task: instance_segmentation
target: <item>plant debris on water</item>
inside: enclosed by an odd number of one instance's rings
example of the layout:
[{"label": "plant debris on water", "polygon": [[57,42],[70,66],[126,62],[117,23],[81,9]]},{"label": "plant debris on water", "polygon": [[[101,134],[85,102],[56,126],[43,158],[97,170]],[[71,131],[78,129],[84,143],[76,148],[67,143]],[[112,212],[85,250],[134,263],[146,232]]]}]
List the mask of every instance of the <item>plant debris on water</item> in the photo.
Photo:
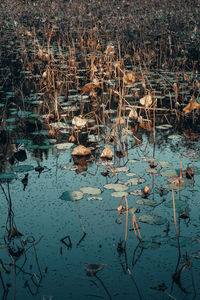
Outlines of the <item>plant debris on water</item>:
[{"label": "plant debris on water", "polygon": [[[200,158],[199,154],[200,128],[200,1],[135,0],[131,1],[25,0],[1,0],[0,5],[0,229],[0,298],[21,300],[28,299],[93,299],[97,298],[120,299],[128,298],[143,299],[199,299],[199,223]],[[86,264],[90,261],[103,263]]]}]

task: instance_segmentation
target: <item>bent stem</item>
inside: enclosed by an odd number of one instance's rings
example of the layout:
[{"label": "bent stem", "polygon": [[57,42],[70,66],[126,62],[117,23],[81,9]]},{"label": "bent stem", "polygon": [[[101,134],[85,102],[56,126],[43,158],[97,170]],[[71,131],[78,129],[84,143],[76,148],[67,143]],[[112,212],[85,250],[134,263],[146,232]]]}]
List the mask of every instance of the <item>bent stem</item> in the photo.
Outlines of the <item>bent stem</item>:
[{"label": "bent stem", "polygon": [[96,275],[95,276],[99,282],[100,282],[104,289],[110,300],[111,299],[112,300],[112,298],[107,288],[104,283],[101,279],[101,278]]}]

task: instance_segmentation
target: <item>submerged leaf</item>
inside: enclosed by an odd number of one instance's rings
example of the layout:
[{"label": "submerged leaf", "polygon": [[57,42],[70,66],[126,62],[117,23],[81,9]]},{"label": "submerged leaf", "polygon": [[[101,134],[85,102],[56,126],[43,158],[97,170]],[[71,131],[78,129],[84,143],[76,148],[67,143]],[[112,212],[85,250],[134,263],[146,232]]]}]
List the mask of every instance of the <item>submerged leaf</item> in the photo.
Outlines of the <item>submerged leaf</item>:
[{"label": "submerged leaf", "polygon": [[106,264],[85,264],[84,267],[86,271],[87,276],[94,276],[106,266]]},{"label": "submerged leaf", "polygon": [[166,223],[167,221],[166,219],[160,216],[152,214],[145,214],[147,215],[143,215],[139,217],[139,220],[144,223],[147,223],[151,225],[162,225]]}]

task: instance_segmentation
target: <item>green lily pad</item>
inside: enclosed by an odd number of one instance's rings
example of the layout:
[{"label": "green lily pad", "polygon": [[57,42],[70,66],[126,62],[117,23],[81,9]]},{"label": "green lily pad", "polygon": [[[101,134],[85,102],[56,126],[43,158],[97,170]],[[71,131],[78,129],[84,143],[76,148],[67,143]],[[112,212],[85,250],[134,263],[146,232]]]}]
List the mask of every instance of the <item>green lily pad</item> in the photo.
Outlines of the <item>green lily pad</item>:
[{"label": "green lily pad", "polygon": [[138,184],[139,178],[132,178],[130,179],[123,184],[126,184],[128,186],[134,186]]},{"label": "green lily pad", "polygon": [[151,241],[141,241],[139,245],[140,248],[147,249],[156,249],[160,247],[161,246],[157,243],[155,243]]},{"label": "green lily pad", "polygon": [[112,183],[104,185],[104,188],[107,189],[111,189],[117,191],[115,192],[119,192],[127,190],[129,187],[124,184],[113,184]]},{"label": "green lily pad", "polygon": [[136,203],[140,205],[151,206],[156,206],[157,204],[158,203],[154,200],[152,200],[143,198],[136,201]]},{"label": "green lily pad", "polygon": [[11,123],[16,121],[16,118],[10,118],[6,119],[7,124],[8,123]]},{"label": "green lily pad", "polygon": [[125,191],[121,191],[117,192],[114,192],[110,195],[113,197],[119,198],[117,197],[122,198],[124,196],[128,196],[128,193]]},{"label": "green lily pad", "polygon": [[26,145],[25,144],[24,149],[38,149],[39,147],[39,145]]},{"label": "green lily pad", "polygon": [[169,170],[165,170],[160,172],[160,175],[167,177],[177,176],[176,175],[176,170],[170,169]]},{"label": "green lily pad", "polygon": [[160,236],[156,236],[152,238],[152,241],[159,244],[167,244],[168,243],[170,238],[167,236],[162,237]]},{"label": "green lily pad", "polygon": [[60,143],[62,144],[57,144],[56,147],[58,150],[67,150],[71,148],[71,147],[75,145],[72,143]]},{"label": "green lily pad", "polygon": [[40,148],[38,149],[44,149],[42,150],[49,149],[53,148],[53,146],[51,145],[42,145],[38,147]]},{"label": "green lily pad", "polygon": [[18,172],[26,172],[30,171],[34,169],[34,167],[30,165],[20,165],[15,167],[14,166],[13,171]]},{"label": "green lily pad", "polygon": [[[190,245],[192,241],[193,240],[189,237],[184,237],[180,236],[179,239],[179,243],[180,247],[184,247]],[[173,237],[175,238],[171,238],[169,241],[169,245],[176,247],[178,247],[178,244],[177,237]]]},{"label": "green lily pad", "polygon": [[16,174],[12,173],[1,173],[0,176],[0,182],[9,182],[15,178],[16,178]]},{"label": "green lily pad", "polygon": [[[175,200],[175,208],[178,213],[182,213],[186,211],[187,209],[188,204],[185,201],[181,200],[177,199],[179,200]],[[164,205],[169,208],[173,209],[173,201],[171,200],[172,201],[165,202]]]},{"label": "green lily pad", "polygon": [[103,200],[103,198],[101,197],[94,196],[92,197],[88,197],[89,202],[91,200]]},{"label": "green lily pad", "polygon": [[83,187],[79,189],[81,190],[83,194],[87,194],[94,195],[101,194],[101,190],[99,188],[87,187]]},{"label": "green lily pad", "polygon": [[83,197],[83,193],[79,191],[65,191],[67,192],[63,192],[63,193],[60,197],[60,199],[66,201],[81,200]]},{"label": "green lily pad", "polygon": [[169,168],[171,165],[169,162],[165,161],[159,161],[159,165],[163,168]]},{"label": "green lily pad", "polygon": [[21,144],[31,144],[32,142],[32,140],[28,139],[16,139],[16,143]]},{"label": "green lily pad", "polygon": [[152,214],[145,214],[147,215],[143,215],[139,217],[139,220],[144,223],[147,223],[151,225],[162,225],[166,223],[167,221],[166,219],[160,216]]}]

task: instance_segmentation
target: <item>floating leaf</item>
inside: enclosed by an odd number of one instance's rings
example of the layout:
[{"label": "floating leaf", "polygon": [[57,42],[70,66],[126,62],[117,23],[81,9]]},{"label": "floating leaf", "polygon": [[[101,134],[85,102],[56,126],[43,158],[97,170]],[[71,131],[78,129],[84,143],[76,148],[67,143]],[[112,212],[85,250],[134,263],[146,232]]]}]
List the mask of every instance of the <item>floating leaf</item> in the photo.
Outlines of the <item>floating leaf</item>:
[{"label": "floating leaf", "polygon": [[172,125],[166,124],[162,124],[164,125],[160,125],[156,126],[157,129],[168,130],[168,129],[174,127]]},{"label": "floating leaf", "polygon": [[15,178],[16,178],[16,174],[12,173],[1,173],[0,176],[0,182],[9,182]]},{"label": "floating leaf", "polygon": [[[184,247],[190,245],[192,241],[193,240],[189,237],[184,237],[180,236],[179,239],[179,245],[180,247]],[[171,238],[169,241],[169,245],[171,246],[178,247],[178,244],[177,237],[173,237],[175,238]]]},{"label": "floating leaf", "polygon": [[162,225],[166,223],[167,221],[166,219],[160,216],[152,214],[145,214],[147,215],[143,215],[139,217],[139,220],[144,223],[147,223],[151,225]]},{"label": "floating leaf", "polygon": [[126,175],[127,177],[131,177],[136,176],[136,173],[127,173]]},{"label": "floating leaf", "polygon": [[13,171],[18,172],[28,172],[34,169],[34,167],[30,165],[20,165],[15,167],[14,166]]},{"label": "floating leaf", "polygon": [[55,147],[59,150],[68,150],[69,149],[73,146],[75,145],[72,143],[60,143],[61,144],[57,144]]},{"label": "floating leaf", "polygon": [[60,197],[61,200],[70,201],[77,200],[81,200],[83,197],[83,193],[79,191],[65,191],[67,192],[63,192],[63,193]]},{"label": "floating leaf", "polygon": [[139,246],[140,248],[147,249],[156,249],[160,247],[161,246],[157,243],[155,243],[151,241],[140,241]]},{"label": "floating leaf", "polygon": [[101,197],[94,196],[92,197],[88,197],[88,200],[103,200],[103,198]]},{"label": "floating leaf", "polygon": [[145,171],[150,174],[158,174],[158,170],[151,168],[147,168]]},{"label": "floating leaf", "polygon": [[[179,200],[175,200],[175,206],[176,210],[178,213],[182,213],[186,211],[187,209],[188,204],[185,201],[181,200],[177,199]],[[172,201],[165,202],[164,205],[169,208],[173,209],[173,201],[171,200]]]},{"label": "floating leaf", "polygon": [[160,236],[156,236],[152,238],[152,241],[159,244],[164,244],[168,243],[170,238],[167,236],[162,237]]},{"label": "floating leaf", "polygon": [[110,195],[113,197],[119,198],[118,197],[120,198],[124,196],[128,196],[128,193],[124,191],[118,191],[120,192],[115,192]]},{"label": "floating leaf", "polygon": [[161,175],[164,176],[169,177],[176,176],[176,170],[168,169],[170,170],[165,170],[160,172]]},{"label": "floating leaf", "polygon": [[99,188],[87,187],[83,187],[79,189],[84,193],[82,194],[87,194],[94,195],[101,194],[101,190]]},{"label": "floating leaf", "polygon": [[139,178],[132,178],[130,179],[124,183],[125,185],[130,186],[134,186],[138,184]]},{"label": "floating leaf", "polygon": [[117,167],[119,168],[115,168],[115,170],[117,173],[122,172],[128,172],[129,170],[129,168],[127,167]]},{"label": "floating leaf", "polygon": [[171,165],[169,162],[163,161],[159,161],[159,165],[163,168],[169,168]]},{"label": "floating leaf", "polygon": [[82,145],[80,145],[72,149],[72,156],[87,156],[91,154],[91,150]]},{"label": "floating leaf", "polygon": [[157,204],[155,200],[145,199],[147,198],[144,198],[137,200],[136,203],[141,205],[150,206],[156,206]]},{"label": "floating leaf", "polygon": [[171,140],[177,139],[175,140],[180,139],[182,138],[182,136],[177,134],[176,136],[175,134],[173,135],[168,136],[168,139],[173,139]]},{"label": "floating leaf", "polygon": [[135,190],[128,193],[135,196],[143,195],[143,190],[139,189],[137,190]]},{"label": "floating leaf", "polygon": [[116,191],[117,192],[119,192],[127,190],[129,187],[125,186],[127,185],[121,184],[115,184],[109,183],[111,184],[105,184],[104,187],[106,189],[112,189]]}]

